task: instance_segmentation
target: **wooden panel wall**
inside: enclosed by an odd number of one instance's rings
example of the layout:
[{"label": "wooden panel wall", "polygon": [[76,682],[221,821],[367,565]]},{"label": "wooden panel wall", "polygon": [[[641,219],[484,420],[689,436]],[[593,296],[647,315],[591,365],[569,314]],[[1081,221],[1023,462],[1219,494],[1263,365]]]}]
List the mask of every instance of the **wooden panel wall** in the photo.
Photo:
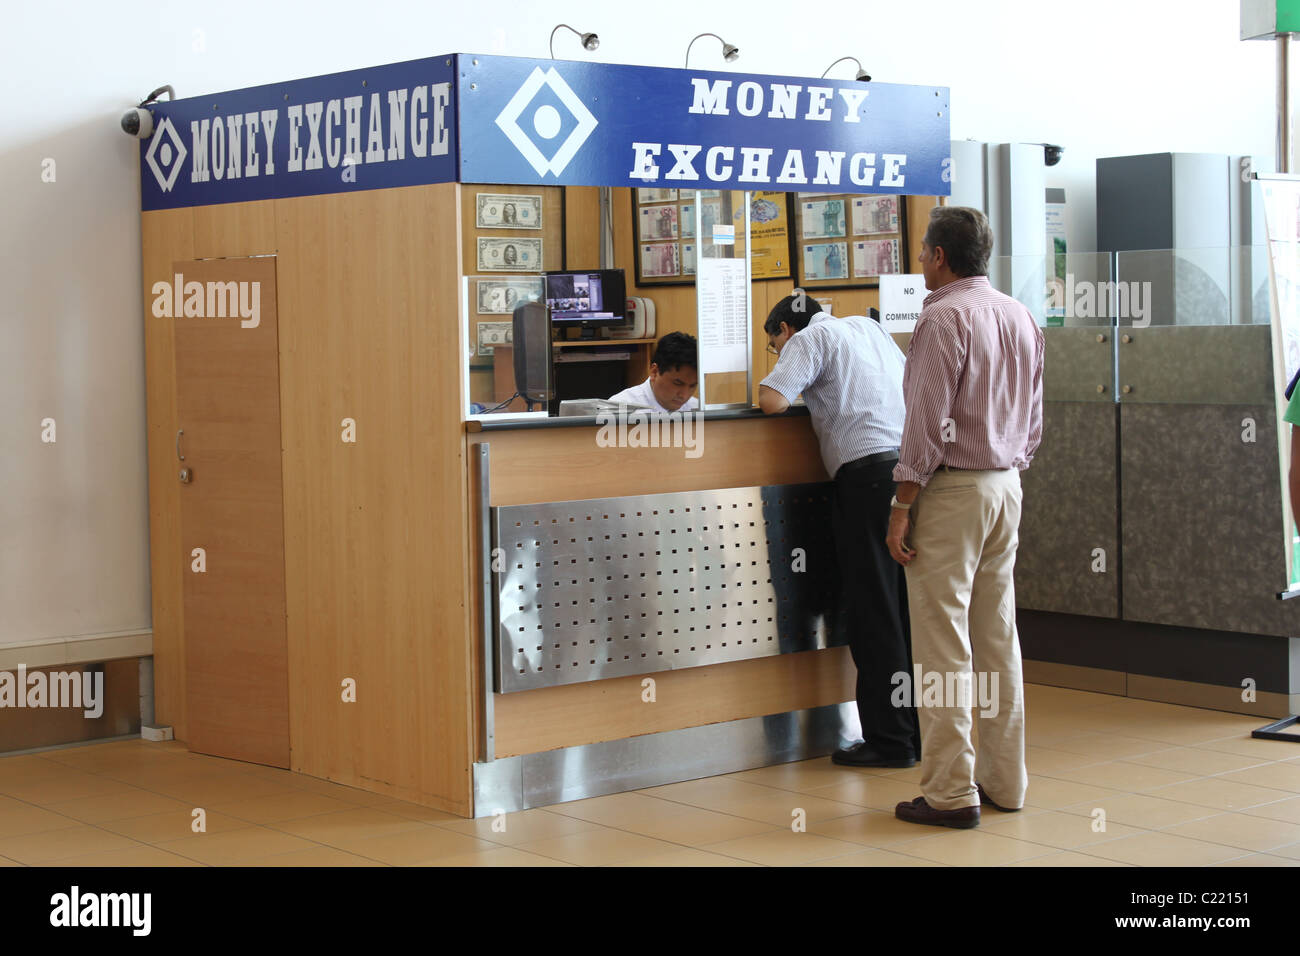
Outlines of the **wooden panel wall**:
[{"label": "wooden panel wall", "polygon": [[[456,290],[461,269],[459,185],[448,184],[143,214],[145,289],[168,274],[174,258],[277,254],[292,767],[298,771],[468,815],[471,811],[472,678],[466,601],[466,475],[460,419],[461,365],[448,359],[463,353]],[[184,737],[177,482],[174,475],[175,395],[170,323],[147,317],[151,537],[158,716]],[[341,441],[343,418],[356,420],[356,444]],[[356,680],[356,703],[342,702],[341,681]]]},{"label": "wooden panel wall", "polygon": [[178,428],[175,384],[174,325],[170,319],[152,316],[153,284],[159,281],[172,282],[174,260],[195,258],[194,209],[179,209],[142,213],[142,276],[144,293],[147,400],[147,442],[149,489],[151,588],[153,641],[155,665],[155,715],[158,723],[172,725],[176,737],[184,741],[187,731],[185,689],[182,575],[189,564],[182,555],[178,469],[175,441]]}]

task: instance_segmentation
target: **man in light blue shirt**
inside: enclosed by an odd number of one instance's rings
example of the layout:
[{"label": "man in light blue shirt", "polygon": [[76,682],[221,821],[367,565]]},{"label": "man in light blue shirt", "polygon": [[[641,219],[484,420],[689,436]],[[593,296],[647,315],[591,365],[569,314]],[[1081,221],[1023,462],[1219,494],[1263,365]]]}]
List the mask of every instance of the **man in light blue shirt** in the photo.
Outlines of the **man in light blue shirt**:
[{"label": "man in light blue shirt", "polygon": [[857,703],[865,741],[834,753],[835,763],[874,767],[911,767],[921,752],[915,707],[893,705],[894,673],[912,674],[905,577],[885,545],[895,485],[891,473],[897,462],[904,418],[902,385],[905,356],[878,322],[866,317],[835,318],[821,311],[800,291],[776,304],[765,323],[770,351],[779,355],[775,369],[760,383],[760,406],[766,414],[782,413],[801,394],[811,416],[825,467],[835,484],[834,527],[841,582],[839,610],[857,670]]}]

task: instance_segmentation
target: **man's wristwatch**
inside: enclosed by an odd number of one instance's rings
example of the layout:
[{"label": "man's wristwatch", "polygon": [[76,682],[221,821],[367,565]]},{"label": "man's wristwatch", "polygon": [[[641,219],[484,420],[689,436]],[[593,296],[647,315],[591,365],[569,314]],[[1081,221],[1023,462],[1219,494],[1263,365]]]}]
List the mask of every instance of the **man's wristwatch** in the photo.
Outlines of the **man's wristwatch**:
[{"label": "man's wristwatch", "polygon": [[890,506],[891,508],[905,511],[910,510],[912,504],[911,502],[907,503],[900,502],[895,495],[891,499]]}]

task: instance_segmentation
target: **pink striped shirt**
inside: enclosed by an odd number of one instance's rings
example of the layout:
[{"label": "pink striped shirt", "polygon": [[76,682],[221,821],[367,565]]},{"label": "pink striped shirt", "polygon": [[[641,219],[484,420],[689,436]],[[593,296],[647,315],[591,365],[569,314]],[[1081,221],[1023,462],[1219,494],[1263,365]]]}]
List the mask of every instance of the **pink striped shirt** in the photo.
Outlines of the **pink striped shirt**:
[{"label": "pink striped shirt", "polygon": [[894,481],[925,484],[940,465],[973,470],[1027,468],[1041,441],[1044,337],[1029,311],[1017,301],[993,289],[985,275],[958,279],[927,295],[909,346],[903,385],[906,413],[898,463],[893,472]]}]

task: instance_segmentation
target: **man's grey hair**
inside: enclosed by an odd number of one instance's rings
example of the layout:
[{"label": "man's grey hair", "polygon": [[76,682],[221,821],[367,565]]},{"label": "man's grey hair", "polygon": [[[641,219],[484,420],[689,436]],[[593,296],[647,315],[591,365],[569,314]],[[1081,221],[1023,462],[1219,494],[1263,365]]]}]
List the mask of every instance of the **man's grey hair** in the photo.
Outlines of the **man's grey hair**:
[{"label": "man's grey hair", "polygon": [[983,276],[988,274],[988,262],[994,243],[994,236],[988,221],[982,212],[971,207],[937,206],[931,210],[929,223],[923,241],[931,248],[943,248],[949,268],[959,277]]}]

